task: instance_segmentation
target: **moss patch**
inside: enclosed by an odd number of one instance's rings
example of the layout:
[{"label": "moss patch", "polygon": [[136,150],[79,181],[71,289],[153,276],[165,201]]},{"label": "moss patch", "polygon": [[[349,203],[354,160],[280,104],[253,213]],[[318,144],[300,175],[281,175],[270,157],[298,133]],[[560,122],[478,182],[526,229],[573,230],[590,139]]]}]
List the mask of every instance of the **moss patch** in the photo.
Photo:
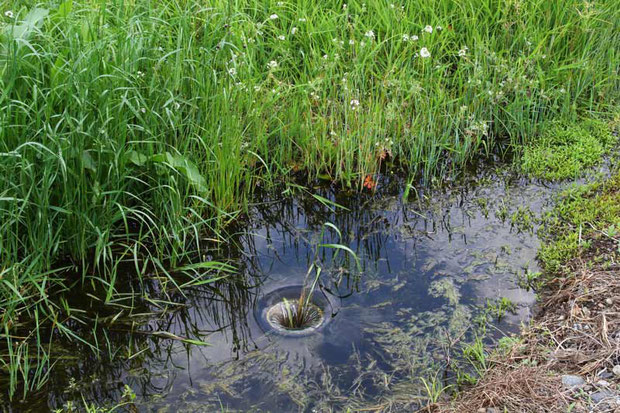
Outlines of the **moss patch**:
[{"label": "moss patch", "polygon": [[580,249],[589,246],[590,240],[598,238],[620,226],[620,173],[616,173],[616,175],[603,183],[598,183],[569,189],[562,194],[562,199],[547,217],[542,236],[549,242],[544,242],[539,251],[539,258],[547,272],[556,272],[561,265],[576,255]]},{"label": "moss patch", "polygon": [[564,122],[554,122],[549,124],[540,137],[534,144],[525,147],[521,160],[521,169],[526,173],[534,177],[551,180],[564,179],[579,176],[585,168],[595,165],[612,147],[617,140],[606,123],[602,121],[590,119],[574,124],[568,124]]}]

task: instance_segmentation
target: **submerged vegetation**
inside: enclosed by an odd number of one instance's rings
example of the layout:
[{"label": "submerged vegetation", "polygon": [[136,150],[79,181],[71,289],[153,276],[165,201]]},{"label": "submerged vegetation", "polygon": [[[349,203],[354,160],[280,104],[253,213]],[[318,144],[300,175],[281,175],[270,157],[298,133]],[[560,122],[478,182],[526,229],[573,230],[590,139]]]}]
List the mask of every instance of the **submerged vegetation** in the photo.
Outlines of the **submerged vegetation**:
[{"label": "submerged vegetation", "polygon": [[[107,305],[122,303],[129,312],[136,296],[149,299],[142,289],[150,281],[165,293],[235,275],[235,269],[227,263],[210,261],[206,250],[227,243],[231,223],[244,214],[256,191],[296,177],[307,182],[318,179],[362,191],[375,191],[380,171],[391,168],[408,174],[410,187],[421,176],[425,182],[458,174],[471,160],[496,154],[523,153],[524,164],[534,175],[551,178],[574,174],[575,170],[553,172],[532,146],[540,139],[546,149],[565,144],[581,131],[562,127],[546,133],[546,123],[558,119],[571,123],[585,116],[609,117],[618,102],[618,16],[616,2],[487,0],[386,2],[298,1],[136,1],[66,0],[59,3],[22,0],[1,3],[0,20],[0,323],[4,335],[0,357],[11,397],[38,389],[48,378],[54,338],[59,334],[86,342],[71,327],[85,323],[83,311],[72,308],[64,295],[81,288]],[[597,125],[575,141],[585,150],[575,168],[589,165],[611,142]],[[556,250],[541,255],[549,262],[560,259]],[[573,237],[563,240],[568,250],[582,241]],[[119,293],[127,285],[137,286],[130,296]],[[100,355],[99,342],[85,344]],[[119,267],[131,267],[121,276]]]}]

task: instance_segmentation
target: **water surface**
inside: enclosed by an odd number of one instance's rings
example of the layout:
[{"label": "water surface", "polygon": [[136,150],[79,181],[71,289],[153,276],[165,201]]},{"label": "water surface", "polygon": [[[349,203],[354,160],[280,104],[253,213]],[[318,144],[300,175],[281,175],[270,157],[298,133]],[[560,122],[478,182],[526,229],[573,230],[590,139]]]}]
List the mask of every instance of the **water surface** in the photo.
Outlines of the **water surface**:
[{"label": "water surface", "polygon": [[[457,357],[459,344],[473,338],[475,319],[486,305],[506,296],[517,309],[492,325],[487,341],[516,330],[531,315],[534,295],[518,286],[519,273],[537,270],[535,256],[539,242],[535,232],[539,213],[550,206],[555,189],[487,168],[443,189],[420,191],[406,203],[401,196],[402,181],[384,176],[376,193],[357,194],[339,188],[319,187],[306,190],[285,189],[261,195],[243,222],[231,234],[232,243],[225,250],[204,252],[207,256],[232,262],[240,272],[224,281],[170,294],[175,307],[156,302],[162,287],[155,282],[146,286],[150,300],[142,300],[145,315],[119,316],[97,338],[108,343],[109,353],[97,360],[87,348],[67,344],[46,388],[27,403],[33,411],[44,406],[61,406],[84,397],[99,405],[120,401],[126,384],[136,393],[137,410],[147,412],[247,411],[266,412],[297,411],[341,411],[347,408],[410,411],[424,394],[420,379],[435,376],[443,380],[447,358]],[[357,271],[353,260],[341,251],[335,260],[332,249],[318,248],[323,270],[320,289],[336,304],[330,320],[319,332],[301,337],[284,337],[265,329],[257,320],[263,298],[276,290],[301,284],[320,242],[338,242],[354,250],[361,260],[362,272]],[[209,346],[194,345],[177,338],[205,341]],[[314,194],[333,201],[344,209],[319,201]],[[324,227],[325,222],[333,223],[343,235]],[[119,311],[109,311],[110,318]]]}]

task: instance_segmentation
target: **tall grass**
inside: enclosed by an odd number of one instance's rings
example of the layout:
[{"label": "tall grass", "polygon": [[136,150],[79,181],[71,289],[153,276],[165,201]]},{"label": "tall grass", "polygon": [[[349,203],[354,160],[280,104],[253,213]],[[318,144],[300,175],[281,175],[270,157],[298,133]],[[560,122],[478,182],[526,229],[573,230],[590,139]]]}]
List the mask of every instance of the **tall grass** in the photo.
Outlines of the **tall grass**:
[{"label": "tall grass", "polygon": [[[35,377],[30,386],[38,386],[45,378],[43,345],[34,345],[35,361],[24,355],[29,341],[41,344],[38,328],[25,328],[26,336],[16,334],[18,325],[52,323],[69,336],[61,321],[66,310],[47,295],[61,286],[90,282],[105,285],[107,300],[114,296],[118,262],[132,259],[140,269],[147,262],[164,272],[177,266],[208,239],[225,240],[221,232],[252,197],[253,191],[298,171],[359,189],[386,163],[427,179],[457,172],[473,158],[513,149],[536,137],[540,121],[558,117],[575,118],[587,112],[604,114],[618,105],[619,10],[614,0],[587,2],[579,0],[411,0],[397,4],[389,1],[343,1],[173,0],[87,0],[37,3],[27,0],[3,2],[0,11],[0,314],[9,351],[2,360],[14,381]],[[76,279],[66,276],[65,265],[77,271]]]}]

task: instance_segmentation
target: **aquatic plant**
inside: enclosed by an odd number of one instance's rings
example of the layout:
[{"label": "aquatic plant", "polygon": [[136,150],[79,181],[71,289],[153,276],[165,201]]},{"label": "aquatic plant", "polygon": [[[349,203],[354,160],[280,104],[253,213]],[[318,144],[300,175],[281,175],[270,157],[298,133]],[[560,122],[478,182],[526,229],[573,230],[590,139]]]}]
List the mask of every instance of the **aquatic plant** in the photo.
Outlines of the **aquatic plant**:
[{"label": "aquatic plant", "polygon": [[433,376],[428,379],[428,380],[422,377],[420,379],[424,387],[426,394],[426,398],[429,404],[433,404],[438,402],[442,396],[451,386],[445,386],[441,379],[438,378],[440,372],[436,372]]},{"label": "aquatic plant", "polygon": [[516,313],[516,306],[511,300],[506,297],[502,297],[493,301],[487,299],[486,307],[486,311],[492,316],[499,322],[500,322],[507,312]]}]

